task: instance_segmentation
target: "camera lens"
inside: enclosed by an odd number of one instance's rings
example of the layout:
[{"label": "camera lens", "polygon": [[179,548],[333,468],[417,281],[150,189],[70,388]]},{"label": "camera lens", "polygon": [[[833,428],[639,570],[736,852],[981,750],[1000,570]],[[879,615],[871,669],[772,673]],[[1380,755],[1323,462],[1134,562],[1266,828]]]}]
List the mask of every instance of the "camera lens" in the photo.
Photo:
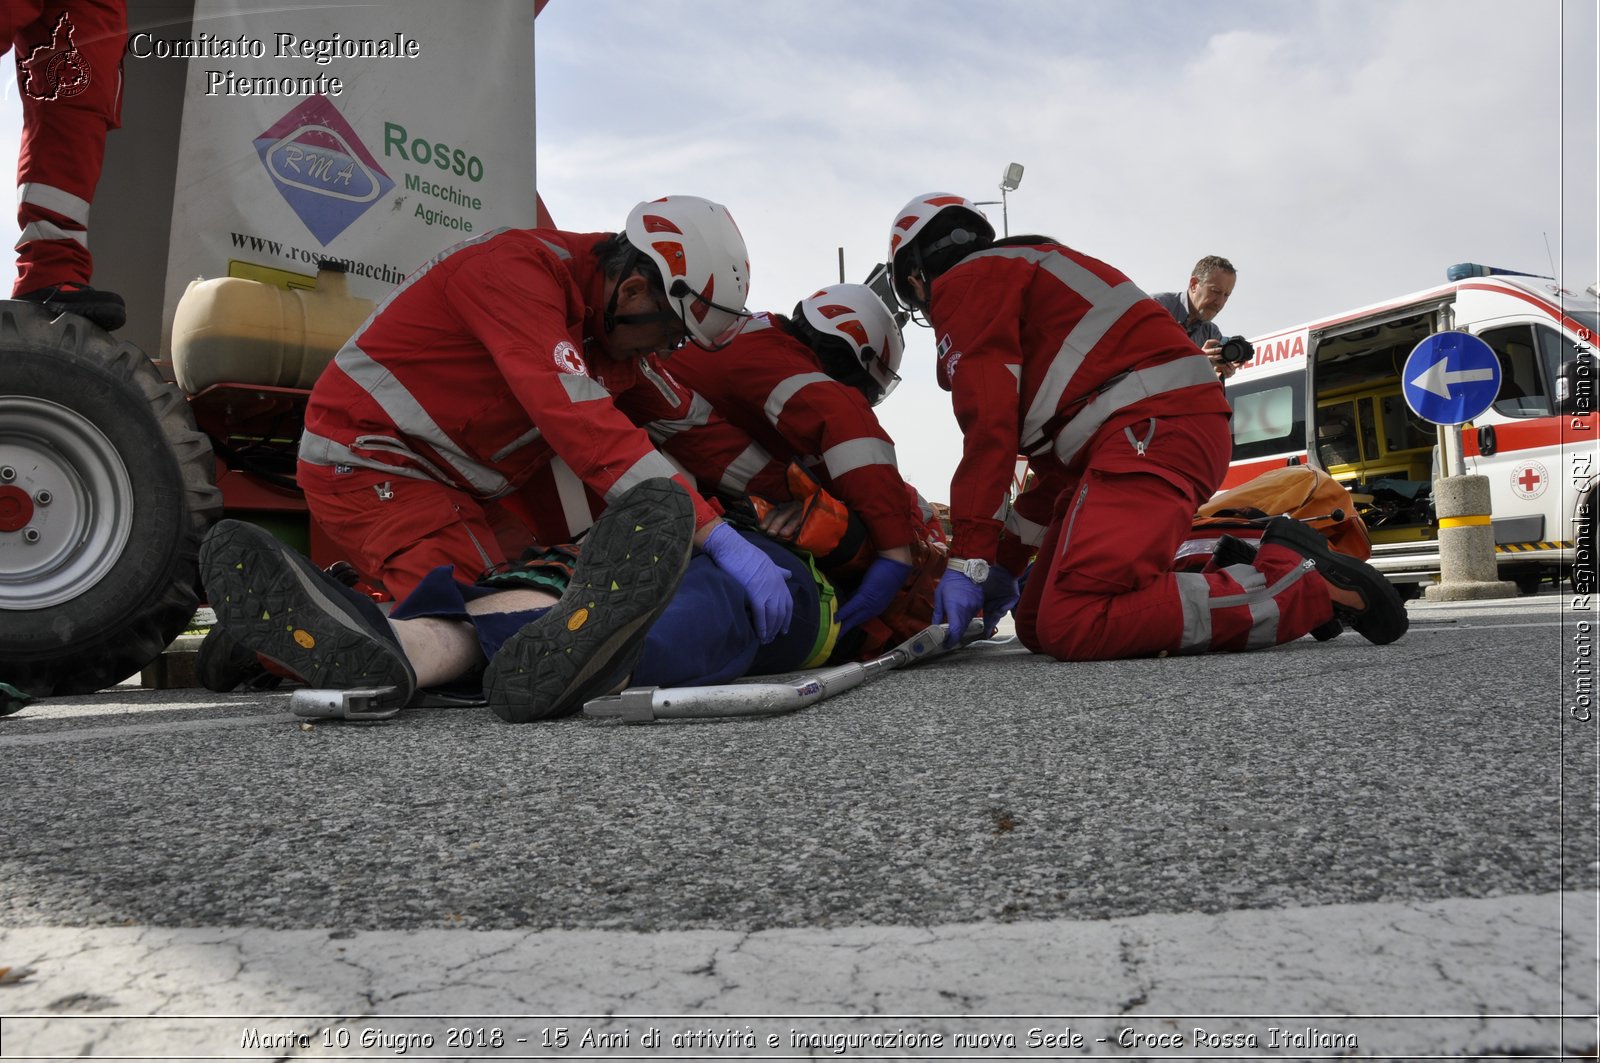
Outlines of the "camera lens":
[{"label": "camera lens", "polygon": [[1253,358],[1253,346],[1244,336],[1233,336],[1224,339],[1219,356],[1222,361],[1234,364],[1239,364],[1249,361]]}]

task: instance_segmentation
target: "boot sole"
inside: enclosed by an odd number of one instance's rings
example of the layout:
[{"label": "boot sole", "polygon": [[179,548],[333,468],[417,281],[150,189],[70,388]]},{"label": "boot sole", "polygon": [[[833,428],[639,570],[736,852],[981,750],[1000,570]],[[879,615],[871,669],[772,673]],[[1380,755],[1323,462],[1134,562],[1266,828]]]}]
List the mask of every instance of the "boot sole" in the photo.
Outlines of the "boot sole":
[{"label": "boot sole", "polygon": [[416,677],[397,644],[373,631],[368,620],[355,613],[353,604],[339,601],[323,583],[325,576],[260,527],[226,519],[209,531],[200,549],[200,571],[208,599],[218,618],[218,625],[239,644],[301,677],[309,686],[345,689],[394,686],[397,693],[376,700],[383,707],[403,707],[415,695]]},{"label": "boot sole", "polygon": [[1358,593],[1366,604],[1366,609],[1356,612],[1335,606],[1336,620],[1346,619],[1365,639],[1379,645],[1391,643],[1401,637],[1409,628],[1409,618],[1399,594],[1385,577],[1365,563],[1332,550],[1323,536],[1301,523],[1290,518],[1280,518],[1270,523],[1262,538],[1263,545],[1271,541],[1297,553],[1315,563],[1318,574],[1335,587]]},{"label": "boot sole", "polygon": [[484,692],[492,712],[508,722],[523,723],[577,712],[588,699],[609,692],[630,675],[650,626],[666,608],[688,565],[694,531],[694,510],[686,490],[671,480],[654,478],[631,489],[604,513],[586,537],[568,589],[558,604],[505,642],[484,674]]}]

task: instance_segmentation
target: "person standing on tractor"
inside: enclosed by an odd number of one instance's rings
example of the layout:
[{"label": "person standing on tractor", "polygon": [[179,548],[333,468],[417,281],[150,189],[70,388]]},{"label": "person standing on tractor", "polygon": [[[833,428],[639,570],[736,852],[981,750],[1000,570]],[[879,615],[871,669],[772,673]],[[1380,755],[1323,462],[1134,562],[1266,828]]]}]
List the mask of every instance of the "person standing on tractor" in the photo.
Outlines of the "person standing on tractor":
[{"label": "person standing on tractor", "polygon": [[[922,567],[943,560],[942,539],[932,512],[899,474],[894,445],[871,409],[897,386],[903,343],[899,322],[868,285],[838,283],[798,302],[791,316],[758,312],[723,353],[688,348],[673,355],[668,363],[674,376],[781,462],[789,463],[802,521],[792,508],[766,513],[763,528],[810,551],[848,597],[838,616],[841,638],[848,649],[850,631],[882,615]],[[928,614],[909,620],[912,630],[894,632],[906,638],[927,626]]]},{"label": "person standing on tractor", "polygon": [[[552,463],[559,458],[588,490],[609,505],[638,482],[666,477],[689,483],[613,399],[638,384],[645,356],[690,342],[714,351],[727,345],[746,321],[749,267],[745,243],[727,208],[697,197],[672,196],[634,206],[621,233],[578,234],[551,230],[501,230],[455,245],[422,267],[388,297],[342,349],[311,391],[297,474],[311,513],[359,571],[381,580],[397,599],[407,595],[438,566],[453,565],[464,582],[505,566],[507,557],[494,528],[513,517],[518,551],[530,537],[546,544],[569,542],[572,528],[552,526]],[[694,492],[695,544],[742,584],[764,640],[786,629],[791,610],[783,573],[721,520],[715,509]]]},{"label": "person standing on tractor", "polygon": [[23,124],[18,161],[18,238],[14,298],[43,305],[53,313],[77,313],[109,331],[122,327],[127,317],[121,296],[89,286],[94,264],[89,249],[88,217],[101,170],[108,131],[120,125],[123,53],[127,38],[126,6],[122,0],[7,0],[0,8],[0,54],[15,48]]},{"label": "person standing on tractor", "polygon": [[[1408,621],[1398,594],[1374,568],[1331,550],[1323,536],[1287,517],[1269,523],[1251,562],[1200,573],[1175,573],[1173,560],[1198,508],[1221,483],[1230,455],[1229,408],[1212,366],[1173,317],[1114,267],[1043,236],[999,239],[981,211],[965,196],[937,193],[915,197],[896,213],[890,228],[889,259],[895,294],[934,328],[939,386],[950,392],[965,446],[951,486],[952,560],[937,590],[936,622],[949,622],[952,643],[980,611],[991,626],[1018,597],[1017,571],[1034,561],[1015,613],[1018,638],[1030,649],[1065,661],[1262,648],[1299,638],[1340,614],[1371,642],[1390,643],[1404,634]],[[1007,498],[1016,455],[1025,454],[1039,479],[1013,510]]]}]

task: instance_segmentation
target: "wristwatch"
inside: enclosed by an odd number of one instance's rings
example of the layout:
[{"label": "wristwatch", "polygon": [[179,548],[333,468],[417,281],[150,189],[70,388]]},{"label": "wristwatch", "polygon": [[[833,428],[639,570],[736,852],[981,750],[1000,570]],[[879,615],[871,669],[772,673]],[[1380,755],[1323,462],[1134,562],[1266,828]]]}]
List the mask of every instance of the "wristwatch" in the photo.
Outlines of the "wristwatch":
[{"label": "wristwatch", "polygon": [[981,559],[965,559],[951,558],[947,564],[948,569],[960,572],[975,584],[983,584],[987,577],[990,567],[989,563]]}]

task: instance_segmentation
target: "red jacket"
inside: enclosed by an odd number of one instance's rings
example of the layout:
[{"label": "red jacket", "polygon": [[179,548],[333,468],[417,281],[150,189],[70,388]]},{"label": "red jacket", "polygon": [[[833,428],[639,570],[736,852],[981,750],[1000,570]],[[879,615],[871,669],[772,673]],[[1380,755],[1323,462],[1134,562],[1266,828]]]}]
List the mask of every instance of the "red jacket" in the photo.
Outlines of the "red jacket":
[{"label": "red jacket", "polygon": [[770,314],[757,314],[726,349],[713,353],[689,346],[671,356],[667,363],[673,374],[784,464],[797,460],[809,468],[830,492],[861,517],[879,551],[907,545],[914,539],[915,509],[908,504],[908,488],[898,472],[894,446],[861,392],[826,375],[814,353]]},{"label": "red jacket", "polygon": [[[1035,545],[1057,494],[1076,474],[1099,441],[1155,416],[1229,411],[1223,390],[1210,364],[1169,313],[1112,266],[1060,245],[1000,246],[971,255],[933,282],[928,315],[936,333],[938,382],[953,393],[954,410],[964,435],[964,453],[951,485],[952,555],[1001,562],[1016,573],[1028,558],[1027,538]],[[1027,455],[1040,480],[1013,512],[1007,500],[1018,453]],[[1002,550],[1002,524],[1010,529]]]},{"label": "red jacket", "polygon": [[[612,393],[655,384],[641,379],[638,364],[610,362],[597,344],[605,278],[590,249],[608,235],[539,230],[500,230],[457,245],[433,259],[397,288],[340,352],[312,389],[297,474],[329,491],[364,486],[395,476],[435,479],[485,500],[511,496],[560,456],[586,486],[608,501],[646,477],[671,476],[692,487],[620,408]],[[696,495],[697,526],[714,519],[717,510]],[[554,529],[534,528],[556,542],[561,536]],[[683,393],[678,404],[686,410],[693,397]]]}]

